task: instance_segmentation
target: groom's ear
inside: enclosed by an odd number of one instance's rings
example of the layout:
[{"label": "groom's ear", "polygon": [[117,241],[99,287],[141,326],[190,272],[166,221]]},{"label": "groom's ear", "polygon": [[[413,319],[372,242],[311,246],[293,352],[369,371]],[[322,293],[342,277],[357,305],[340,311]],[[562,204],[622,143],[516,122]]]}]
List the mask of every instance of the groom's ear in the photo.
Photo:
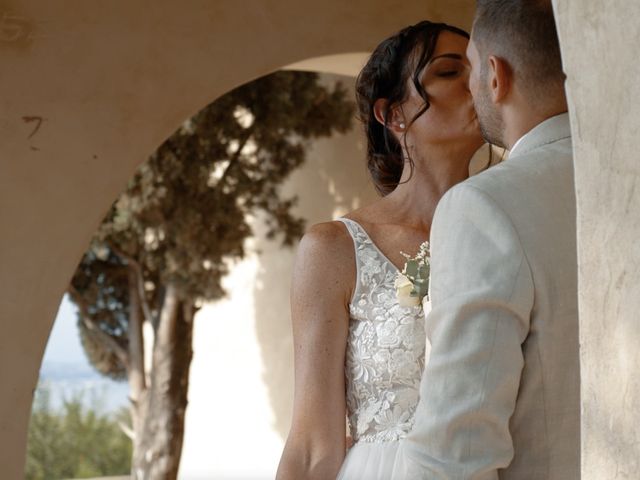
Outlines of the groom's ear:
[{"label": "groom's ear", "polygon": [[406,127],[402,110],[400,107],[389,107],[389,103],[387,99],[382,98],[375,101],[373,112],[376,119],[380,124],[385,125],[385,117],[386,119],[386,127],[398,134],[404,133]]},{"label": "groom's ear", "polygon": [[489,90],[491,93],[491,97],[494,103],[501,103],[508,96],[511,91],[512,87],[513,74],[510,65],[502,58],[495,56],[491,56],[488,58],[489,64]]}]

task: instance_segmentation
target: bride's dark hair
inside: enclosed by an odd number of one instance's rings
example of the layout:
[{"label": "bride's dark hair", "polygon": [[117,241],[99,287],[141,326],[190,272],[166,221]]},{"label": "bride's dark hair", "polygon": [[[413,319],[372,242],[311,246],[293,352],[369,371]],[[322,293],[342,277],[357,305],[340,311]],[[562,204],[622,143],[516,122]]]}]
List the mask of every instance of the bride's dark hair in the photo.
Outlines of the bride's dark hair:
[{"label": "bride's dark hair", "polygon": [[[368,169],[378,192],[383,196],[392,192],[399,185],[404,165],[404,160],[401,146],[394,136],[388,130],[388,114],[392,108],[406,100],[409,96],[408,81],[410,77],[416,90],[424,100],[424,106],[408,123],[407,128],[430,107],[429,98],[420,81],[420,75],[432,57],[441,31],[449,31],[468,38],[469,34],[463,30],[446,24],[423,21],[414,25],[407,27],[379,44],[358,76],[356,83],[356,97],[360,119],[363,123],[368,143]],[[375,101],[382,98],[387,99],[388,103],[384,112],[384,125],[378,122],[374,114]],[[409,162],[413,169],[413,163],[410,157]]]}]

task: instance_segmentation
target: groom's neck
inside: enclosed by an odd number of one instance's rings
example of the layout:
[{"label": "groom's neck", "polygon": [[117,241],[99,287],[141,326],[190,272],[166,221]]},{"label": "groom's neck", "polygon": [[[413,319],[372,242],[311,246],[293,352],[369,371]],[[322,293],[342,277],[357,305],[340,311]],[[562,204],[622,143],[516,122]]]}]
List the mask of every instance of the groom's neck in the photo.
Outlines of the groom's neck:
[{"label": "groom's neck", "polygon": [[566,113],[568,109],[566,98],[563,96],[556,101],[538,104],[534,106],[530,104],[522,99],[516,99],[503,109],[503,117],[505,126],[503,140],[507,149],[511,150],[517,141],[537,126],[546,120],[562,113]]}]

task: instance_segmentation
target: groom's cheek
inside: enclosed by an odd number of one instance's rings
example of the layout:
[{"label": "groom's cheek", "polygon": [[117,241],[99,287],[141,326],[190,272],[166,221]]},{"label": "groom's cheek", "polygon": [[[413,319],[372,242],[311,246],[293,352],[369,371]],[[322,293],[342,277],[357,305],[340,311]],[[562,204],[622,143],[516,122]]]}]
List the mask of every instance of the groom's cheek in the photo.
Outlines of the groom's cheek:
[{"label": "groom's cheek", "polygon": [[479,81],[477,68],[474,68],[472,64],[470,73],[468,79],[468,84],[469,90],[472,96],[475,98],[477,94],[478,88],[478,81]]},{"label": "groom's cheek", "polygon": [[468,83],[469,89],[474,96],[477,90],[478,74],[478,66],[479,56],[473,40],[470,40],[467,46],[466,54],[469,62],[469,68]]}]

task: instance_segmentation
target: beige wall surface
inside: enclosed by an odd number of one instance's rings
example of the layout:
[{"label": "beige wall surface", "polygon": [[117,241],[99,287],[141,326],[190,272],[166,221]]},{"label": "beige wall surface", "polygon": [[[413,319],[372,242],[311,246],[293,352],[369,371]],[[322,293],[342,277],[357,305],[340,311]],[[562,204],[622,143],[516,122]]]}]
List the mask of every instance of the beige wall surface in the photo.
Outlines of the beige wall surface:
[{"label": "beige wall surface", "polygon": [[637,57],[640,40],[640,2],[625,0],[555,0],[570,98],[575,157],[578,212],[578,241],[581,332],[583,480],[636,479],[640,476],[640,320],[640,164],[640,64]]},{"label": "beige wall surface", "polygon": [[472,0],[351,0],[299,1],[295,0],[141,1],[88,2],[80,0],[53,2],[42,0],[0,0],[0,52],[3,68],[0,77],[0,241],[0,320],[3,334],[0,343],[0,461],[3,479],[21,478],[30,405],[44,346],[58,305],[70,277],[97,224],[136,168],[183,120],[232,87],[290,64],[314,57],[369,51],[380,40],[400,27],[423,18],[449,21],[465,27],[470,24]]}]

